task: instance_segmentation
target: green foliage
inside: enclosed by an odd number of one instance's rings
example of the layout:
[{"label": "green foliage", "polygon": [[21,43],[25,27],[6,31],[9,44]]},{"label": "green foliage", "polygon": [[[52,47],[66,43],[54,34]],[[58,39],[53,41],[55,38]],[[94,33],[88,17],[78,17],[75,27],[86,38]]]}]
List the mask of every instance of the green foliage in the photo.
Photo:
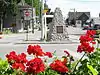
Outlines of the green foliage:
[{"label": "green foliage", "polygon": [[3,0],[1,0],[0,3],[0,13],[3,12],[5,12],[7,5]]},{"label": "green foliage", "polygon": [[6,29],[6,27],[3,31],[3,34],[11,34],[11,32],[12,34],[11,29]]},{"label": "green foliage", "polygon": [[87,58],[86,58],[81,61],[80,62],[80,66],[79,64],[77,68],[73,73],[73,74],[78,75],[100,75],[100,48],[98,49],[93,53],[91,54],[87,54]]},{"label": "green foliage", "polygon": [[[36,11],[36,15],[39,15],[40,11],[40,0],[33,0],[33,7],[35,7]],[[26,3],[32,6],[32,0],[25,0]]]},{"label": "green foliage", "polygon": [[[89,55],[88,54],[89,60],[89,65],[90,63],[93,67],[95,69],[99,72],[100,72],[100,48],[98,48],[93,54]],[[100,73],[99,73],[99,74],[100,74]]]},{"label": "green foliage", "polygon": [[0,75],[25,75],[25,73],[24,73],[19,70],[15,70],[11,68],[7,60],[4,60],[0,59]]},{"label": "green foliage", "polygon": [[59,74],[55,71],[50,69],[49,67],[48,70],[47,68],[45,72],[42,72],[36,75],[61,75]]},{"label": "green foliage", "polygon": [[26,3],[32,6],[32,0],[25,0]]},{"label": "green foliage", "polygon": [[13,73],[13,71],[10,67],[9,63],[5,60],[0,59],[0,75],[9,75]]},{"label": "green foliage", "polygon": [[98,75],[98,71],[92,67],[92,66],[87,64],[87,66],[91,71],[93,74],[94,75]]},{"label": "green foliage", "polygon": [[16,70],[14,69],[12,73],[12,75],[26,75],[26,73],[21,71],[20,69]]},{"label": "green foliage", "polygon": [[39,15],[40,11],[40,0],[33,0],[34,4],[32,5],[35,7],[36,11],[36,15]]},{"label": "green foliage", "polygon": [[100,30],[96,30],[96,34],[100,34]]},{"label": "green foliage", "polygon": [[44,5],[44,9],[48,9],[48,6],[45,2]]},{"label": "green foliage", "polygon": [[1,11],[0,12],[4,13],[3,14],[3,18],[6,14],[10,14],[9,13],[13,15],[15,15],[16,14],[18,9],[17,4],[21,1],[19,0],[4,0],[0,1],[0,9]]},{"label": "green foliage", "polygon": [[[9,4],[10,3],[7,8],[8,15],[9,13],[13,15],[11,16],[16,16],[18,12],[18,4],[17,6],[18,2],[21,2],[18,0],[9,0]],[[9,9],[10,9],[10,10],[9,11]]]},{"label": "green foliage", "polygon": [[[40,15],[41,10],[40,12],[40,10],[42,6],[42,4],[40,0],[33,0],[33,7],[35,7],[36,11],[36,15]],[[26,3],[32,6],[32,0],[25,0]],[[48,9],[48,5],[46,4],[44,4],[44,9]]]},{"label": "green foliage", "polygon": [[[3,12],[3,16],[5,16],[5,15],[10,13],[11,14],[14,16],[16,16],[18,12],[18,5],[17,4],[22,0],[4,0],[6,1],[2,0],[0,2],[0,9],[1,11],[0,12]],[[40,10],[42,6],[42,4],[40,0],[33,0],[33,7],[35,7],[36,11],[36,15],[40,15],[41,10],[40,12]],[[25,0],[25,2],[31,6],[32,6],[32,0]],[[46,4],[44,4],[44,8],[47,9],[48,9],[48,5]]]},{"label": "green foliage", "polygon": [[7,70],[9,67],[9,65],[7,61],[0,59],[0,74],[5,74]]}]

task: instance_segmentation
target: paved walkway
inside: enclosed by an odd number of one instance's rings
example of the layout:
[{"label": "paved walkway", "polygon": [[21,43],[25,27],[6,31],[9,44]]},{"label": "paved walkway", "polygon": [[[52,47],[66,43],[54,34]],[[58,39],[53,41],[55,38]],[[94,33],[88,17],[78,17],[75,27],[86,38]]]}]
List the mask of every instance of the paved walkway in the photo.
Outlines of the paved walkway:
[{"label": "paved walkway", "polygon": [[87,33],[86,32],[86,30],[82,30],[82,28],[69,26],[67,29],[69,35],[79,35]]},{"label": "paved walkway", "polygon": [[28,41],[24,41],[26,40],[26,35],[28,34],[24,33],[22,33],[18,34],[20,33],[16,34],[11,34],[5,35],[1,35],[2,37],[2,39],[0,39],[0,43],[8,43],[21,44],[66,44],[79,43],[79,39],[80,35],[85,34],[86,31],[84,31],[80,28],[74,27],[69,26],[67,29],[68,34],[69,38],[68,39],[70,40],[60,41],[43,41],[39,40],[41,39],[41,31],[35,30],[35,31],[34,35],[33,33],[29,33],[28,36]]}]

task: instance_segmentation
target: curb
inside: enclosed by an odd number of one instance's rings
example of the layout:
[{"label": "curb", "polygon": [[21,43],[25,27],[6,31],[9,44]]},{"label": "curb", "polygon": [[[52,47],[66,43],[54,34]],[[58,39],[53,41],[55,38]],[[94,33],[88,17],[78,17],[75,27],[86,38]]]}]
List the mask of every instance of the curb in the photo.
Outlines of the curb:
[{"label": "curb", "polygon": [[32,42],[34,43],[30,42],[22,42],[18,43],[13,43],[16,44],[79,44],[79,42]]}]

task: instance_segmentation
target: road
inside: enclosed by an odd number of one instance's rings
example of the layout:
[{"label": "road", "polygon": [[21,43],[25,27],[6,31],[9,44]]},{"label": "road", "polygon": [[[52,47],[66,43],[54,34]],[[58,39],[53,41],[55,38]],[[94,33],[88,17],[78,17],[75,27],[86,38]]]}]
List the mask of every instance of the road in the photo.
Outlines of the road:
[{"label": "road", "polygon": [[[79,28],[69,27],[66,29],[68,30],[69,38],[72,42],[77,42],[75,43],[60,44],[39,44],[45,52],[50,51],[50,52],[54,52],[56,49],[56,53],[58,57],[60,57],[65,54],[64,53],[63,51],[65,50],[70,51],[68,52],[76,58],[79,58],[82,54],[75,52],[77,51],[77,47],[79,44],[79,39],[78,41],[80,34],[83,34],[87,31],[83,31],[83,30]],[[13,50],[17,52],[18,53],[25,52],[26,53],[27,52],[27,48],[29,44],[16,44],[16,42],[20,42],[26,39],[26,34],[25,33],[19,33],[21,34],[16,34],[2,35],[2,37],[4,38],[0,39],[0,57],[4,59],[5,59],[5,55],[11,51],[13,51]],[[34,34],[30,33],[29,34],[29,40],[38,40],[36,41],[40,40],[41,36],[41,32],[36,30]]]}]

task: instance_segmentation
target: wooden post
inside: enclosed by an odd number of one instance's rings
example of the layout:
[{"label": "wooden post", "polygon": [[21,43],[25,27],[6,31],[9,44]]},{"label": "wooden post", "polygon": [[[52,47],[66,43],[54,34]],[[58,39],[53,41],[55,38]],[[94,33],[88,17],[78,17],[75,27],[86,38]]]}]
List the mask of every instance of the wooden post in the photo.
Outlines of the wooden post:
[{"label": "wooden post", "polygon": [[42,27],[41,32],[41,40],[44,40],[44,17],[43,13],[44,9],[44,0],[40,0],[42,1],[42,11],[41,15],[42,13],[42,18],[41,19],[42,23],[40,24],[42,24],[41,29]]}]

